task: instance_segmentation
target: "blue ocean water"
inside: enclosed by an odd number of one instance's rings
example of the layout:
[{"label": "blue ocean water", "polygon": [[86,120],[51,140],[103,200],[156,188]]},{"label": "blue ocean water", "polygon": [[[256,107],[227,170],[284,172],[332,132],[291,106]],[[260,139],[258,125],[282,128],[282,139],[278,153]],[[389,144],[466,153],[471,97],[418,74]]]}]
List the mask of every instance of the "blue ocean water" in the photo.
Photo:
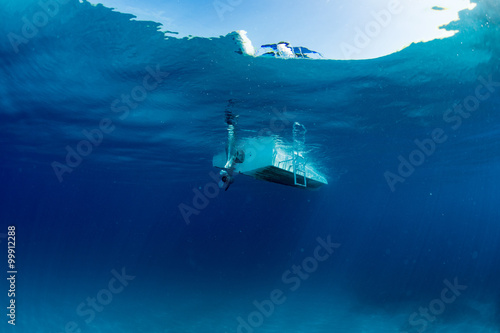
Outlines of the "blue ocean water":
[{"label": "blue ocean water", "polygon": [[[266,58],[241,55],[235,32],[216,38],[176,38],[160,32],[158,23],[134,21],[131,16],[85,2],[61,1],[44,15],[38,1],[2,0],[0,48],[0,244],[3,259],[1,276],[2,332],[240,332],[500,332],[500,262],[499,251],[500,143],[499,7],[496,1],[482,1],[446,28],[459,31],[451,38],[415,44],[399,52],[379,59],[356,61]],[[329,184],[316,191],[297,189],[238,175],[228,192],[216,190],[211,156],[225,149],[227,133],[224,117],[228,109],[238,115],[239,137],[252,138],[269,135],[282,146],[290,145],[294,121],[307,126],[306,155],[311,164],[327,177]],[[16,226],[15,326],[9,323],[7,244],[8,226]]]}]

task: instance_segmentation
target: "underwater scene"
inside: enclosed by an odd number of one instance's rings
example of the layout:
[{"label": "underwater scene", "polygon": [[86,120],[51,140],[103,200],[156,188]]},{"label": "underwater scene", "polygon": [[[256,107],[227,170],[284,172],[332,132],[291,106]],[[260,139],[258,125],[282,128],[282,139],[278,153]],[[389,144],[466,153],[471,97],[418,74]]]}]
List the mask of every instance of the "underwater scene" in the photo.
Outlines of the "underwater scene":
[{"label": "underwater scene", "polygon": [[[268,18],[250,12],[256,23],[209,36],[180,34],[163,22],[140,19],[137,15],[102,4],[75,0],[0,0],[0,276],[1,332],[76,333],[211,333],[344,333],[500,332],[500,1],[477,0],[440,28],[449,36],[414,42],[380,56],[362,58],[363,49],[391,27],[391,17],[400,11],[397,0],[379,2],[378,9],[344,40],[333,40],[336,52],[297,40],[277,40],[256,28]],[[221,22],[253,5],[241,0],[199,1],[199,13]],[[301,2],[269,1],[269,6],[292,7]],[[348,2],[324,0],[322,6],[339,6]],[[433,12],[443,11],[437,0]],[[342,14],[349,21],[350,10]]]}]

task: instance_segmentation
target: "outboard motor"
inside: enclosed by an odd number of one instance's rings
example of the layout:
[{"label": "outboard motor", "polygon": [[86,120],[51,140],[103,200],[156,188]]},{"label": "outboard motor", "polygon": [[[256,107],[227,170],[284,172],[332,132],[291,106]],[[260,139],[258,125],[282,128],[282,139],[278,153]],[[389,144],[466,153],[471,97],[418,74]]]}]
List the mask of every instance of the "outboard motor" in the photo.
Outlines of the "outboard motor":
[{"label": "outboard motor", "polygon": [[218,184],[219,188],[224,188],[225,191],[227,191],[230,185],[234,182],[234,178],[230,173],[225,170],[221,170],[220,173],[221,179]]}]

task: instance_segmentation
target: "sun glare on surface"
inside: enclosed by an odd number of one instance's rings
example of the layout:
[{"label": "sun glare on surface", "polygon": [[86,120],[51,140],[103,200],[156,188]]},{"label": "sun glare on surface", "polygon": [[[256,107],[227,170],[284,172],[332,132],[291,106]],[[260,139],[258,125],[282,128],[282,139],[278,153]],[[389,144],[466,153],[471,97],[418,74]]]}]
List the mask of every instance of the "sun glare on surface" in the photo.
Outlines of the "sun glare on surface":
[{"label": "sun glare on surface", "polygon": [[[371,11],[373,20],[365,19],[365,23],[355,25],[351,29],[359,34],[350,33],[348,29],[343,40],[352,40],[351,44],[345,42],[340,59],[368,59],[383,56],[400,50],[414,43],[423,42],[450,37],[454,35],[457,31],[450,31],[442,28],[451,22],[459,19],[459,12],[465,9],[471,9],[476,6],[468,0],[424,0],[420,1],[406,0],[392,0],[387,3],[386,7],[375,5]],[[358,36],[364,33],[368,41],[362,44],[363,37]],[[382,22],[383,13],[388,13],[386,21]],[[379,28],[375,25],[379,23]]]}]

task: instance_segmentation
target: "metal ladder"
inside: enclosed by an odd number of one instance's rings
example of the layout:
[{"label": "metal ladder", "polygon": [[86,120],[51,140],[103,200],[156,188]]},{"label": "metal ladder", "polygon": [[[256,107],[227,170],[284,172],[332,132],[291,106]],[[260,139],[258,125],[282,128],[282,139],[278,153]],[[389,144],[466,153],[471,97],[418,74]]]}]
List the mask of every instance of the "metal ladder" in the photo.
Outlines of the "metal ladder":
[{"label": "metal ladder", "polygon": [[307,187],[306,166],[306,162],[305,158],[301,156],[296,152],[294,151],[293,163],[294,185],[305,187]]},{"label": "metal ladder", "polygon": [[307,131],[305,126],[297,122],[295,122],[293,126],[293,162],[294,185],[298,186],[307,187],[307,173],[306,166],[307,162],[305,158],[299,153],[304,150],[305,142],[305,135]]}]

